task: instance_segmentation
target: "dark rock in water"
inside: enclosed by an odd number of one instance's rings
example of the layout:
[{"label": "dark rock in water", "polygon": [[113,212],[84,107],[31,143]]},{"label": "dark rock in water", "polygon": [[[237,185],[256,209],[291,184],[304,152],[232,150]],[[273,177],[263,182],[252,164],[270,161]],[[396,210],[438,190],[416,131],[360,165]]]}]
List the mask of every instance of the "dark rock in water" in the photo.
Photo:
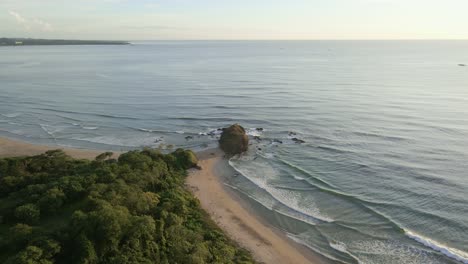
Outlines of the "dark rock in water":
[{"label": "dark rock in water", "polygon": [[296,143],[300,144],[305,143],[305,141],[297,138],[292,138],[292,140]]},{"label": "dark rock in water", "polygon": [[219,141],[219,145],[222,150],[227,154],[239,154],[248,150],[249,140],[244,128],[238,124],[235,124],[227,128],[224,128]]},{"label": "dark rock in water", "polygon": [[191,136],[186,136],[185,138],[186,140],[190,140],[194,138]]},{"label": "dark rock in water", "polygon": [[293,136],[297,135],[297,133],[290,131],[288,133],[289,136]]},{"label": "dark rock in water", "polygon": [[458,64],[458,66],[465,67],[467,65],[465,64]]},{"label": "dark rock in water", "polygon": [[262,128],[256,128],[257,131],[264,131],[264,129]]},{"label": "dark rock in water", "polygon": [[259,151],[263,150],[261,149],[263,148],[258,148]]},{"label": "dark rock in water", "polygon": [[259,142],[261,141],[261,138],[258,136],[254,136],[253,138]]},{"label": "dark rock in water", "polygon": [[179,149],[175,150],[172,154],[176,159],[177,164],[181,167],[185,169],[196,168],[198,163],[198,160],[194,152],[190,150]]},{"label": "dark rock in water", "polygon": [[275,143],[283,144],[283,142],[282,141],[277,139],[273,139],[272,142]]}]

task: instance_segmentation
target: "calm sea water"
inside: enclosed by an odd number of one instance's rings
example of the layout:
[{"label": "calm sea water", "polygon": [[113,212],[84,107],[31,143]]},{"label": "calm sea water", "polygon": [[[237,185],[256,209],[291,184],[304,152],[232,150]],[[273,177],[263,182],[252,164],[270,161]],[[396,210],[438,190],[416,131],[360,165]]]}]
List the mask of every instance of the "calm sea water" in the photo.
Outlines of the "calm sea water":
[{"label": "calm sea water", "polygon": [[[293,239],[334,262],[355,263],[468,263],[468,68],[457,64],[468,64],[468,41],[290,41],[234,42],[150,42],[126,46],[86,46],[0,47],[0,135],[36,143],[89,148],[123,150],[147,146],[167,148],[171,145],[200,149],[216,145],[216,137],[204,134],[235,122],[243,124],[252,136],[260,136],[261,141],[255,140],[246,156],[230,159],[230,164],[239,174],[228,179],[226,184],[237,191],[274,225],[285,232]],[[305,140],[303,144],[294,143],[293,137]],[[253,128],[265,128],[262,133]]]}]

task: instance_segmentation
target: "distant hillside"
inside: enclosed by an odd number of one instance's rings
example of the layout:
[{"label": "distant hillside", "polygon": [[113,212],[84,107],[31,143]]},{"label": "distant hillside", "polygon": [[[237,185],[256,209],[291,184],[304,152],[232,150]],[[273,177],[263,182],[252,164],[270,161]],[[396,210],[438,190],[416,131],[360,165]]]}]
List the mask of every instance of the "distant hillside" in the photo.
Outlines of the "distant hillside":
[{"label": "distant hillside", "polygon": [[0,38],[0,46],[9,46],[32,45],[127,45],[131,43],[124,41],[108,41],[86,40],[72,40],[50,39],[42,39],[20,38]]}]

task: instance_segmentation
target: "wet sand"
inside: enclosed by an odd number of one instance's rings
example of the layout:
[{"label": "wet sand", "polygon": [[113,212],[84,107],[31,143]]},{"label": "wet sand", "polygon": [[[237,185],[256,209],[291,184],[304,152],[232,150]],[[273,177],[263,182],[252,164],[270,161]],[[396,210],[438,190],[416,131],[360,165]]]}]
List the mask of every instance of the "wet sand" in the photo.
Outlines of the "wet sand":
[{"label": "wet sand", "polygon": [[288,264],[322,263],[319,259],[278,231],[269,226],[243,206],[239,199],[229,192],[223,184],[220,177],[221,170],[226,170],[227,161],[223,159],[223,153],[219,150],[215,149],[198,153],[199,159],[202,170],[191,170],[187,179],[187,184],[194,194],[199,199],[204,210],[208,212],[211,217],[230,237],[252,253],[257,261],[265,263]]}]

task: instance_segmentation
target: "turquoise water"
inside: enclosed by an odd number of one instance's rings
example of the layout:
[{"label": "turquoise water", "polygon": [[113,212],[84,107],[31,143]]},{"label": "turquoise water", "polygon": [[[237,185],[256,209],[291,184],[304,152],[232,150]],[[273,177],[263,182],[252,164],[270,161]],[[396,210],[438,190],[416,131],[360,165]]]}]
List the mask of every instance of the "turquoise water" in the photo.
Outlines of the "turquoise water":
[{"label": "turquoise water", "polygon": [[[216,133],[206,134],[237,121],[248,128],[251,136],[260,136],[261,140],[250,139],[253,144],[247,154],[228,161],[238,173],[225,183],[238,192],[275,226],[287,233],[289,237],[334,262],[355,263],[468,263],[468,68],[457,64],[468,64],[468,41],[300,41],[214,42],[150,42],[124,46],[0,47],[0,135],[36,143],[102,149],[125,150],[147,146],[168,148],[172,145],[200,149],[216,146]],[[303,144],[294,143],[294,137],[304,140]]]}]

